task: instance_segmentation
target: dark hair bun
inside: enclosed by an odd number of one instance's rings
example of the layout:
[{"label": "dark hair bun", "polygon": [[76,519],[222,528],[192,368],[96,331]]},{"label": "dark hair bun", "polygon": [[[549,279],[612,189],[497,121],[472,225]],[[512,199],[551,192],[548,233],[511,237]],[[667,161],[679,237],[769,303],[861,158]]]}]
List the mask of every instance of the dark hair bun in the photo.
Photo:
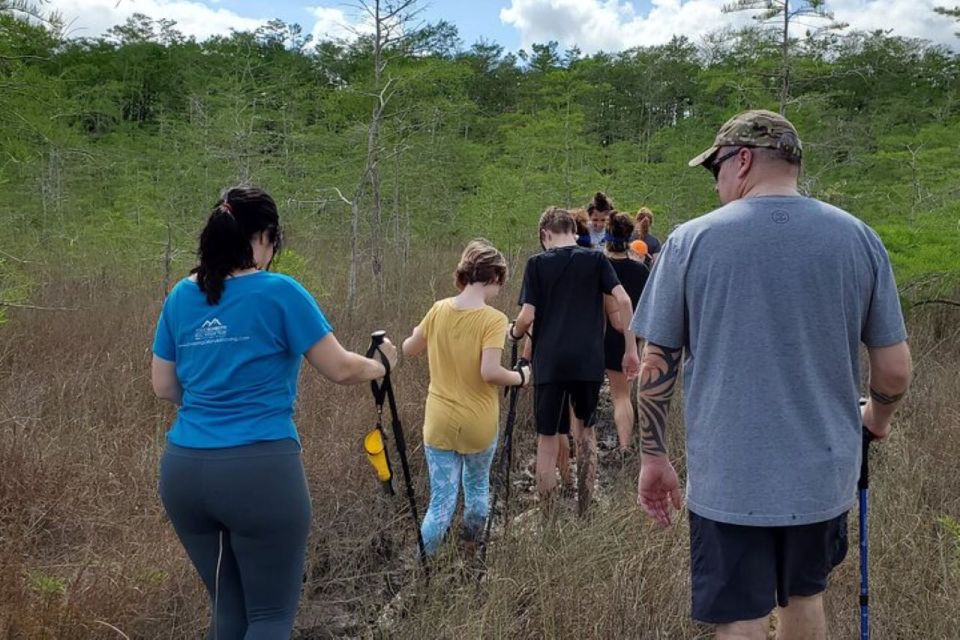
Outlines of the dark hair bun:
[{"label": "dark hair bun", "polygon": [[614,209],[613,205],[607,196],[603,192],[597,191],[593,197],[587,208],[589,214],[595,212],[593,211],[609,212]]}]

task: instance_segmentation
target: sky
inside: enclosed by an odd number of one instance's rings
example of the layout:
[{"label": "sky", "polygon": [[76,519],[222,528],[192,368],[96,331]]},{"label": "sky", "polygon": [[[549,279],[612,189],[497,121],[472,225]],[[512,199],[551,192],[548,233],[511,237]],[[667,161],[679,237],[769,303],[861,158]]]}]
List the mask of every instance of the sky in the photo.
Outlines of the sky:
[{"label": "sky", "polygon": [[[695,40],[724,26],[750,23],[748,13],[724,14],[720,9],[731,0],[431,0],[421,0],[422,20],[431,23],[443,20],[455,24],[466,47],[482,38],[501,44],[508,52],[556,39],[564,49],[577,45],[586,55],[600,50],[612,52],[638,46],[663,44],[675,35],[685,35]],[[180,31],[199,39],[236,30],[250,30],[272,18],[298,23],[317,38],[349,36],[351,27],[363,29],[364,21],[352,2],[320,0],[88,0],[45,0],[44,7],[60,12],[67,22],[69,36],[94,38],[135,12],[176,20]],[[867,30],[892,30],[895,35],[921,37],[957,50],[960,40],[955,34],[960,24],[933,12],[934,5],[956,3],[945,0],[827,0],[827,8],[851,28]]]}]

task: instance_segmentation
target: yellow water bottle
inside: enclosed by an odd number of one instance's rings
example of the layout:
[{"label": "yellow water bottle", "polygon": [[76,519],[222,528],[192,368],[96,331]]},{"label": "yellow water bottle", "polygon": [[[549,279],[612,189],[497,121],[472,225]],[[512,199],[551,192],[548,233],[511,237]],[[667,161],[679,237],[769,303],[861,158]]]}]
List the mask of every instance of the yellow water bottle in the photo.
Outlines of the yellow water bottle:
[{"label": "yellow water bottle", "polygon": [[364,449],[367,455],[368,460],[375,470],[378,478],[382,484],[386,493],[393,494],[392,481],[391,483],[392,475],[388,459],[386,454],[382,431],[378,428],[374,428],[365,435],[363,442]]}]

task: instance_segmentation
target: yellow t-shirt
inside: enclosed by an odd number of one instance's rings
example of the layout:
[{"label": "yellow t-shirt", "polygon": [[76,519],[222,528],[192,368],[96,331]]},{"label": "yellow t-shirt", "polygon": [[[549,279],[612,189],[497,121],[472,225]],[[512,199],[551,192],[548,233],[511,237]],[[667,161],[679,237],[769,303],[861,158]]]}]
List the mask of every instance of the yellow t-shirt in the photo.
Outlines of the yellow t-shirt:
[{"label": "yellow t-shirt", "polygon": [[508,320],[503,312],[488,306],[475,309],[458,309],[451,298],[436,302],[419,325],[427,340],[430,380],[425,412],[423,437],[426,444],[432,447],[464,454],[478,453],[488,448],[496,437],[499,420],[499,406],[498,387],[483,380],[480,372],[482,350],[489,348],[503,348]]}]

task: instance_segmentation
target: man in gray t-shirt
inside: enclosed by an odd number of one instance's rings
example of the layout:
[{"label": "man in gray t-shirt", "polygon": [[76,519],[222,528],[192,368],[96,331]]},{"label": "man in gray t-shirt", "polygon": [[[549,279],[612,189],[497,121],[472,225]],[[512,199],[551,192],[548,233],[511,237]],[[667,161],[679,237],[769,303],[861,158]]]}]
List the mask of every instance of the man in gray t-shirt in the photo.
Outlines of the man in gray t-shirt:
[{"label": "man in gray t-shirt", "polygon": [[[861,423],[880,439],[889,433],[891,416],[910,379],[910,359],[904,324],[890,262],[881,240],[868,226],[846,212],[797,193],[802,148],[796,129],[782,116],[765,110],[735,115],[720,131],[713,146],[689,163],[712,171],[723,207],[679,226],[666,241],[633,318],[632,330],[647,340],[642,360],[639,404],[643,446],[637,501],[659,523],[669,524],[671,507],[681,508],[678,478],[666,455],[665,422],[682,358],[683,364],[694,618],[717,625],[717,637],[765,638],[767,614],[779,604],[781,631],[791,637],[823,638],[826,632],[821,596],[828,575],[846,551],[846,514],[855,501],[861,449]],[[861,415],[858,353],[861,342],[869,349],[871,398]]]}]

